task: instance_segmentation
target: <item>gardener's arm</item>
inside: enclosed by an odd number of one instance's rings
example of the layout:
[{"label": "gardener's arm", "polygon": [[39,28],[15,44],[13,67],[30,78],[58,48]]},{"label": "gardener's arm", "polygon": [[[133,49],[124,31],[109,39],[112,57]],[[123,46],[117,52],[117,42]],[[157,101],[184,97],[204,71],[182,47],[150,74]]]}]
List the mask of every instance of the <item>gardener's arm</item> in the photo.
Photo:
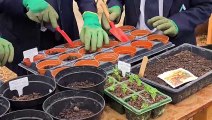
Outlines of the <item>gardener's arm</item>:
[{"label": "gardener's arm", "polygon": [[212,5],[212,0],[191,0],[191,6],[194,6],[186,11],[180,12],[170,17],[170,19],[174,21],[176,24],[179,30],[177,37],[180,37],[186,34],[187,33],[194,32],[195,29],[197,25],[202,23],[206,21],[209,17],[211,15]]},{"label": "gardener's arm", "polygon": [[[121,15],[123,10],[123,5],[125,4],[125,0],[108,0],[107,3],[109,10],[110,16],[110,20],[116,23],[116,24],[119,23],[120,19],[121,19]],[[110,26],[106,18],[105,14],[103,14],[102,17],[102,27],[107,31],[109,31],[110,27]]]},{"label": "gardener's arm", "polygon": [[0,13],[3,12],[1,13],[5,13],[12,16],[18,17],[20,18],[25,16],[26,10],[22,3],[22,0],[0,0]]},{"label": "gardener's arm", "polygon": [[97,12],[97,9],[95,0],[76,0],[77,4],[78,2],[79,9],[82,14],[84,22],[83,28],[82,29],[80,33],[80,38],[83,43],[85,43],[85,49],[88,50],[95,51],[98,49],[96,48],[101,48],[103,44],[109,44],[109,39],[107,34],[102,28],[99,22],[98,16],[96,12]]}]

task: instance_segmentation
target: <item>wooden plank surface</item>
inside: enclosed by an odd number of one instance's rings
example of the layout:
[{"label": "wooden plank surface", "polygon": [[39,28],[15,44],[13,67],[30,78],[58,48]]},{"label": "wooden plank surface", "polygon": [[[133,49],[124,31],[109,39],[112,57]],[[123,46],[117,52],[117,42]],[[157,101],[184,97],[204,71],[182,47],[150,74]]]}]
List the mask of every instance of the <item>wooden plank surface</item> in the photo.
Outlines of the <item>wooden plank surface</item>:
[{"label": "wooden plank surface", "polygon": [[[205,88],[193,95],[181,102],[175,105],[170,104],[168,105],[167,106],[164,114],[160,117],[154,120],[184,120],[188,119],[192,117],[196,114],[202,111],[207,113],[207,120],[212,120],[212,119],[208,119],[212,117],[212,85],[209,85],[209,86]],[[101,120],[126,120],[126,117],[123,115],[118,114],[117,112],[108,107],[106,107]],[[204,111],[205,109],[208,111]],[[201,116],[204,117],[206,116]],[[203,120],[205,119],[200,119]]]}]

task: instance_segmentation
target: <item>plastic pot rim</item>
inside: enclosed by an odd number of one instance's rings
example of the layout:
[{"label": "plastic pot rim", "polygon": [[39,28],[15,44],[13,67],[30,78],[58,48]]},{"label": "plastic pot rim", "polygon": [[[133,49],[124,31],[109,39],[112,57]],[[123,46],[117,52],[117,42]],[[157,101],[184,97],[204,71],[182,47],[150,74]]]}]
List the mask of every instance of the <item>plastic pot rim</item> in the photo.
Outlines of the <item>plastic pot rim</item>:
[{"label": "plastic pot rim", "polygon": [[47,115],[53,120],[52,116],[48,113],[44,111],[33,109],[22,109],[24,110],[19,110],[13,111],[3,115],[3,116],[0,116],[1,117],[3,117],[5,115],[7,115],[19,112],[28,111],[34,111],[43,113]]},{"label": "plastic pot rim", "polygon": [[[11,105],[8,99],[2,95],[1,94],[0,98],[4,98],[2,99],[8,103],[8,106],[3,114],[1,115],[0,116],[1,117],[5,115],[6,115],[6,114],[10,109]],[[1,88],[1,84],[0,86]]]},{"label": "plastic pot rim", "polygon": [[[103,71],[106,76],[105,78],[103,75],[93,72],[89,72],[92,73],[94,73],[102,77],[103,78],[105,79],[103,80],[97,84],[93,85],[95,86],[88,87],[78,88],[78,89],[65,86],[64,86],[60,84],[59,85],[59,81],[62,81],[60,80],[72,74],[74,74],[82,72],[88,72],[90,71],[86,71],[74,72],[67,74],[62,77],[58,78],[60,79],[55,80],[56,84],[61,87],[67,89],[72,90],[70,89],[78,90],[83,89],[87,89],[95,87],[100,85],[105,82],[106,82],[107,78],[108,78],[107,74],[103,69],[99,68],[97,68]],[[75,66],[78,67],[84,67],[82,66]],[[90,66],[88,67],[92,67],[94,66]]]}]

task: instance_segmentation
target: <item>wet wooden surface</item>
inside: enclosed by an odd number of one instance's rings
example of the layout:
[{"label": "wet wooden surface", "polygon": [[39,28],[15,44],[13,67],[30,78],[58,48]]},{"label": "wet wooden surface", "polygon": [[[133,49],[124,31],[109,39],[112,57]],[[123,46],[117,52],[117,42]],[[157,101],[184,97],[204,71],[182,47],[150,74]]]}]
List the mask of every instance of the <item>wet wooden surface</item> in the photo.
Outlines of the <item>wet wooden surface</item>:
[{"label": "wet wooden surface", "polygon": [[[164,114],[160,117],[154,120],[186,120],[194,116],[195,117],[191,120],[212,120],[212,85],[211,85],[205,88],[193,95],[181,102],[175,105],[170,104],[168,105],[167,106]],[[108,107],[106,107],[101,120],[126,120],[125,116],[123,115],[118,114],[117,112]]]}]

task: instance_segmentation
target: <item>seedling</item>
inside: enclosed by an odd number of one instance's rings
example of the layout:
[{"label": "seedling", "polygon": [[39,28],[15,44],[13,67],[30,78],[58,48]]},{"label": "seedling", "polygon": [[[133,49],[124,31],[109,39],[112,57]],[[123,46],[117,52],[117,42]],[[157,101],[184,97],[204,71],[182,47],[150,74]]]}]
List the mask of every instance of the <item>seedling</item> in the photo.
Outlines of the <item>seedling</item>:
[{"label": "seedling", "polygon": [[121,79],[120,71],[117,66],[114,68],[113,69],[113,73],[118,81],[122,80]]},{"label": "seedling", "polygon": [[122,86],[122,92],[125,94],[127,91],[127,84],[122,84],[121,88]]},{"label": "seedling", "polygon": [[142,86],[142,81],[140,80],[138,81],[137,82],[137,86],[140,86],[138,87]]},{"label": "seedling", "polygon": [[149,104],[148,106],[148,103],[144,102],[144,104],[143,102],[141,108],[144,109],[148,108]]},{"label": "seedling", "polygon": [[114,92],[115,90],[115,85],[110,86],[109,89],[108,87],[109,91]]},{"label": "seedling", "polygon": [[154,101],[156,97],[157,96],[158,90],[154,88],[150,87],[152,86],[146,85],[144,87],[145,91],[149,93]]},{"label": "seedling", "polygon": [[132,83],[133,83],[135,79],[134,80],[134,75],[132,74],[130,75],[129,76],[129,82]]},{"label": "seedling", "polygon": [[115,79],[113,77],[109,76],[108,81],[108,83],[111,83],[109,84],[114,83]]},{"label": "seedling", "polygon": [[132,101],[136,101],[138,99],[138,95],[136,94],[134,94],[130,97],[134,100]]}]

